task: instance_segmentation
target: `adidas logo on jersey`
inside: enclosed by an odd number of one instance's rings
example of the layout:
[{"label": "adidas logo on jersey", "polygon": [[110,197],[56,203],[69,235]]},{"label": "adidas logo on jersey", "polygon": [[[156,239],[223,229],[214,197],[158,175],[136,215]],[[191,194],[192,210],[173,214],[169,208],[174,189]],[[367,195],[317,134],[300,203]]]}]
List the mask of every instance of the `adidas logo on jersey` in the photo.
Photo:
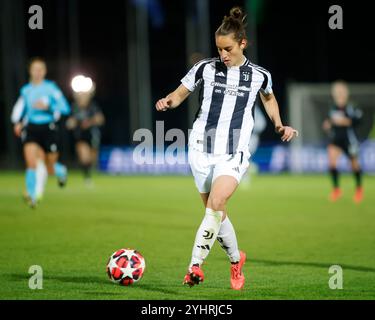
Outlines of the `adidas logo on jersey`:
[{"label": "adidas logo on jersey", "polygon": [[225,74],[223,72],[219,72],[215,75],[221,77],[225,77]]}]

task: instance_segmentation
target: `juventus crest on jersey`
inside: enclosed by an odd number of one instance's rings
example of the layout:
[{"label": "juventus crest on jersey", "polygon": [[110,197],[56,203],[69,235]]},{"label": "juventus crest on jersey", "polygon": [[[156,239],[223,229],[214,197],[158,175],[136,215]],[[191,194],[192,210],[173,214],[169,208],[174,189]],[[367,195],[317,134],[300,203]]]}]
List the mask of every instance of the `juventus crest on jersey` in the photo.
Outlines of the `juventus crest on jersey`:
[{"label": "juventus crest on jersey", "polygon": [[239,152],[248,152],[251,133],[254,126],[254,105],[259,91],[265,95],[272,94],[272,82],[270,73],[266,70],[258,66],[251,63],[247,58],[241,66],[228,67],[217,58],[213,58],[203,60],[197,63],[180,82],[190,91],[193,91],[200,86],[200,90],[199,99],[200,107],[189,138],[189,145],[194,148],[203,152],[218,154],[233,154]]}]

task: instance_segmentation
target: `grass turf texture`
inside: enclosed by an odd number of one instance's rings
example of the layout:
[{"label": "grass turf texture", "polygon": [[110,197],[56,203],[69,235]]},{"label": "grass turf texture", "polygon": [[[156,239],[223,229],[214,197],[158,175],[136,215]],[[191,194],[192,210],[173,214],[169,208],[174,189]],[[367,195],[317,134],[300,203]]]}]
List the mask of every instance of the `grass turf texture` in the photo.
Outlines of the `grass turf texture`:
[{"label": "grass turf texture", "polygon": [[[240,248],[247,252],[248,259],[244,269],[246,280],[245,289],[239,292],[230,289],[229,278],[230,263],[217,242],[203,267],[205,274],[205,282],[192,288],[182,286],[196,231],[201,221],[204,211],[192,177],[123,177],[95,176],[95,188],[86,188],[79,173],[70,174],[67,188],[60,190],[54,178],[50,178],[44,200],[36,210],[29,209],[21,199],[24,179],[22,173],[0,173],[0,299],[248,299],[375,299],[375,196],[375,177],[365,177],[365,201],[358,205],[352,203],[353,183],[351,175],[342,177],[344,196],[335,204],[327,200],[330,189],[328,176],[256,176],[249,189],[240,187],[228,204],[228,211],[237,232]],[[137,248],[146,258],[146,270],[143,280],[130,287],[122,287],[109,282],[104,268],[111,253],[123,247]],[[335,263],[343,267],[343,290],[329,290],[329,267]],[[43,269],[43,290],[29,290],[28,285],[30,265],[40,265]]]}]

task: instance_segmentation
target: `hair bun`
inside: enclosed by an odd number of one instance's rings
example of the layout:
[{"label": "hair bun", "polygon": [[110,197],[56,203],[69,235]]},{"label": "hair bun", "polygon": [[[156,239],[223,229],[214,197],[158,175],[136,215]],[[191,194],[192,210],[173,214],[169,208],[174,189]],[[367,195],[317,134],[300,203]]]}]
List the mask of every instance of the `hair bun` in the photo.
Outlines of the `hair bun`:
[{"label": "hair bun", "polygon": [[243,21],[245,17],[244,18],[244,14],[241,8],[239,7],[233,7],[230,11],[230,16],[237,20]]},{"label": "hair bun", "polygon": [[246,22],[245,24],[246,15],[240,7],[236,6],[231,9],[229,16],[224,16],[221,26],[216,30],[215,35],[227,36],[228,35],[233,34],[234,39],[240,43],[243,39],[247,40],[246,33]]}]

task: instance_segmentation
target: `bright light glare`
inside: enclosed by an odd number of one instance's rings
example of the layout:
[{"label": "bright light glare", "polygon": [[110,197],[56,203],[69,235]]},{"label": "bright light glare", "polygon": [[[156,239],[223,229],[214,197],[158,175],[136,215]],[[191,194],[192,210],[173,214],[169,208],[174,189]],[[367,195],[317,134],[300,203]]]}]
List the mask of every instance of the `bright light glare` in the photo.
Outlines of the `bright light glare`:
[{"label": "bright light glare", "polygon": [[71,84],[73,91],[78,93],[81,92],[90,92],[93,86],[93,82],[91,78],[83,76],[84,75],[79,75],[75,77],[72,80]]}]

